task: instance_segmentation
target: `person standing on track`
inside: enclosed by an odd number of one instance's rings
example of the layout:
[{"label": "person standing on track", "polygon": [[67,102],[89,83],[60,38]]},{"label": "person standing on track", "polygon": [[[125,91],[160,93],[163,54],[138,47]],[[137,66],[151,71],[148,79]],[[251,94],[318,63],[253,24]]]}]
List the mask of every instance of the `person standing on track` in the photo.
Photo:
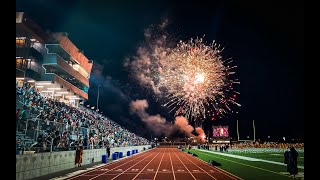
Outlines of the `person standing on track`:
[{"label": "person standing on track", "polygon": [[108,159],[110,158],[110,144],[108,142],[106,145],[106,151]]},{"label": "person standing on track", "polygon": [[79,164],[78,165],[78,167],[81,167],[83,152],[83,145],[82,147],[81,145],[77,147],[76,152],[75,161],[75,165]]}]

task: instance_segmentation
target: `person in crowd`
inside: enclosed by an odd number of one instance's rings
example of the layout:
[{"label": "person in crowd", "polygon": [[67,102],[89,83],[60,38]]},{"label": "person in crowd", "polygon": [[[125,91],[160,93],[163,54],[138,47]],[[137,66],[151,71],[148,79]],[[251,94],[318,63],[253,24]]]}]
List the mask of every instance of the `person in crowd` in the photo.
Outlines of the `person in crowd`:
[{"label": "person in crowd", "polygon": [[21,121],[26,121],[26,117],[27,113],[26,114],[27,106],[26,107],[24,104],[23,109],[20,113],[20,117]]},{"label": "person in crowd", "polygon": [[20,122],[20,109],[19,107],[16,111],[16,129],[18,129]]},{"label": "person in crowd", "polygon": [[20,139],[17,139],[16,142],[16,155],[20,154]]},{"label": "person in crowd", "polygon": [[20,112],[20,108],[19,107],[16,111],[16,124],[18,124]]}]

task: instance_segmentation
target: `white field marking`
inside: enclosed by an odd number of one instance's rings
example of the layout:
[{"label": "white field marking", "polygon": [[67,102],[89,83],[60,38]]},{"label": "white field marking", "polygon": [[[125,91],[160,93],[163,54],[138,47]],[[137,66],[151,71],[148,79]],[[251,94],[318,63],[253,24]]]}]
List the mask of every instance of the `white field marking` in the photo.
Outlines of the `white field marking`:
[{"label": "white field marking", "polygon": [[221,159],[232,162],[238,164],[239,164],[250,167],[261,170],[269,172],[276,174],[282,175],[288,177],[287,175],[282,174],[278,172],[273,171],[258,167],[246,164],[231,160],[227,159],[224,159],[220,157],[213,156],[208,154],[203,153],[201,153],[206,155],[209,156],[214,157],[220,159]]},{"label": "white field marking", "polygon": [[[96,165],[90,168],[87,168],[83,170],[78,170],[67,174],[62,176],[63,177],[57,177],[49,179],[51,180],[62,180],[67,178],[70,177],[77,175],[84,172],[98,168],[107,165],[105,164],[98,164],[100,165]],[[110,162],[108,165],[111,164]]]},{"label": "white field marking", "polygon": [[[285,166],[287,166],[287,164],[279,162],[272,161],[260,159],[247,157],[242,156],[238,155],[228,154],[217,152],[216,152],[205,150],[197,149],[200,151],[206,152],[214,154],[218,154],[219,155],[231,157],[243,160],[245,160],[259,162],[264,162],[274,164]],[[303,169],[304,169],[304,166],[299,166],[298,164],[298,168]]]},{"label": "white field marking", "polygon": [[[298,172],[298,175],[297,173],[296,178],[304,178],[304,172]],[[290,174],[287,172],[279,172],[281,173],[289,176]]]}]

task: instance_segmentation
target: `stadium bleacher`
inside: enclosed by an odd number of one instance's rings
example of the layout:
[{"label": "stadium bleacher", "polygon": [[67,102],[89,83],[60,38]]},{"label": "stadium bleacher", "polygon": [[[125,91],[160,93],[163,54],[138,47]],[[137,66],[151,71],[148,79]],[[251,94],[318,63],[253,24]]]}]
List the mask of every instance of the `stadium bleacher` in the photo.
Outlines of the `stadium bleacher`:
[{"label": "stadium bleacher", "polygon": [[71,107],[62,102],[46,97],[39,93],[36,87],[26,82],[20,86],[16,85],[16,109],[19,110],[16,115],[16,120],[17,126],[16,131],[17,149],[18,147],[17,153],[21,153],[23,150],[41,152],[68,150],[72,150],[75,146],[80,145],[84,146],[85,149],[102,148],[106,146],[115,147],[142,145],[151,144],[148,140],[128,131],[128,130],[106,117],[90,109],[83,107]]}]

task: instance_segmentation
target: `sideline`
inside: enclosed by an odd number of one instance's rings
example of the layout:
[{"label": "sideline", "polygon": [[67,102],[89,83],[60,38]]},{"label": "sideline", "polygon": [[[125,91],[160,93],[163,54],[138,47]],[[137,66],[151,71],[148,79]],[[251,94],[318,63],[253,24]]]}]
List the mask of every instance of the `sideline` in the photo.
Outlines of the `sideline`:
[{"label": "sideline", "polygon": [[[285,163],[283,163],[272,161],[266,160],[255,158],[247,157],[238,155],[230,154],[223,153],[219,152],[209,151],[208,150],[196,149],[196,150],[210,153],[214,154],[218,154],[219,155],[231,157],[243,160],[251,161],[260,162],[264,162],[274,164],[280,165],[287,166]],[[304,169],[304,166],[299,166],[298,164],[298,168],[303,169]]]}]

